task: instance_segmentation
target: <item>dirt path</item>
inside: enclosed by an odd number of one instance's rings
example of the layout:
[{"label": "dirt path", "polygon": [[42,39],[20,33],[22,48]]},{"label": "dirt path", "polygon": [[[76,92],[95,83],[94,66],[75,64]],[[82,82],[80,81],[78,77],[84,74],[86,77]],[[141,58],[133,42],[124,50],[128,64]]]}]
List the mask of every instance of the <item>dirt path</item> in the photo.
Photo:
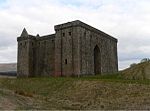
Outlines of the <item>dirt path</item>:
[{"label": "dirt path", "polygon": [[32,106],[34,109],[34,105],[36,110],[37,109],[35,103],[36,103],[34,98],[26,97],[19,95],[15,94],[13,91],[4,89],[0,89],[0,110],[9,110],[24,109],[30,109]]},{"label": "dirt path", "polygon": [[17,108],[16,104],[15,104],[10,100],[6,97],[0,97],[0,109],[3,110],[9,110],[16,109]]},{"label": "dirt path", "polygon": [[16,107],[17,107],[15,103],[13,103],[13,101],[9,98],[14,95],[12,91],[7,90],[3,89],[0,89],[0,109],[3,110],[7,110],[5,109],[9,110],[12,109],[16,109]]}]

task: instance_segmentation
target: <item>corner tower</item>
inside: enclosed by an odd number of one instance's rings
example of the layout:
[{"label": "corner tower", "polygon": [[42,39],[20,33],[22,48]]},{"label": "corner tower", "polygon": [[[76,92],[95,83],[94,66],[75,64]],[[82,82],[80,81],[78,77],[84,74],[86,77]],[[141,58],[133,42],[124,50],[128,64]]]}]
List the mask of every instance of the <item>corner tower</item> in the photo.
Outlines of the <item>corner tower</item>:
[{"label": "corner tower", "polygon": [[56,25],[55,28],[56,33],[55,36],[55,68],[55,76],[70,76],[79,75],[80,73],[80,41],[80,37],[78,33],[79,29],[78,25],[79,23],[79,21],[72,21],[74,22],[69,22],[64,24]]},{"label": "corner tower", "polygon": [[69,76],[74,75],[78,76],[83,75],[107,74],[117,72],[118,70],[117,46],[117,39],[93,27],[78,20],[74,21],[58,25],[55,26],[55,32],[56,30],[55,39],[55,75],[58,76]]},{"label": "corner tower", "polygon": [[33,59],[34,57],[34,52],[35,48],[34,50],[35,40],[36,38],[35,37],[28,34],[25,28],[24,28],[20,37],[17,38],[18,44],[18,56],[17,60],[18,58],[17,69],[17,76],[20,77],[29,77],[34,76],[34,63]]}]

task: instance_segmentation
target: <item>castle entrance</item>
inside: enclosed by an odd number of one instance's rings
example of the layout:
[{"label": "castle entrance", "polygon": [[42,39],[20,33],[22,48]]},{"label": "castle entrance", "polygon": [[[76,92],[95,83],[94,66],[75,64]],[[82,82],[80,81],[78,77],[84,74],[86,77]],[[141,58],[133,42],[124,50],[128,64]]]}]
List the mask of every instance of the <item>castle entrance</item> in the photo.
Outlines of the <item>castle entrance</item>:
[{"label": "castle entrance", "polygon": [[101,56],[99,47],[96,45],[94,49],[94,73],[97,74],[101,74]]}]

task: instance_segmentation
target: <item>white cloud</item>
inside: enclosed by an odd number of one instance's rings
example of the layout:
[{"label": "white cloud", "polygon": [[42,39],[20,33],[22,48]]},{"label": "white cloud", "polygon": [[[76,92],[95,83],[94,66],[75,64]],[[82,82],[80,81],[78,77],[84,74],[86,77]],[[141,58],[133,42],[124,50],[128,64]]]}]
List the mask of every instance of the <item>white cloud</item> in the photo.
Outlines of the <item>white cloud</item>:
[{"label": "white cloud", "polygon": [[138,59],[128,59],[130,60],[120,61],[119,60],[119,64],[122,64],[120,66],[120,70],[124,70],[125,68],[129,68],[131,64],[135,63],[139,63],[141,61]]},{"label": "white cloud", "polygon": [[[1,23],[0,32],[0,62],[12,62],[16,61],[16,47],[17,43],[16,41],[16,37],[19,36],[23,28],[26,27],[29,33],[36,35],[38,33],[41,35],[52,33],[54,33],[54,29],[53,26],[57,24],[79,19],[117,38],[119,41],[118,45],[119,63],[120,68],[129,66],[129,63],[136,59],[137,60],[150,56],[150,50],[148,50],[150,46],[150,30],[149,32],[150,26],[150,0],[143,0],[139,1],[135,0],[75,0],[23,0],[25,1],[17,0],[8,0],[1,5],[0,12],[0,25]],[[5,55],[9,55],[7,54],[11,53],[15,55],[10,57]]]},{"label": "white cloud", "polygon": [[3,63],[10,63],[10,60],[12,62],[16,62],[17,48],[16,46],[12,46],[10,47],[4,48],[0,48],[0,62]]}]

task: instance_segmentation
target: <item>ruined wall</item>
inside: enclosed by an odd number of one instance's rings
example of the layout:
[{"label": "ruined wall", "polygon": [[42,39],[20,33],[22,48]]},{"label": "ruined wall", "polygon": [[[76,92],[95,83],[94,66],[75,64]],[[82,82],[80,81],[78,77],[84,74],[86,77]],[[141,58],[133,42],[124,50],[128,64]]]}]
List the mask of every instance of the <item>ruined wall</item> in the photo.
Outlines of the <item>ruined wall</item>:
[{"label": "ruined wall", "polygon": [[26,53],[27,51],[27,47],[26,43],[27,45],[27,40],[22,40],[24,41],[18,42],[18,58],[17,62],[18,60],[17,65],[17,75],[20,76],[28,76],[28,71],[29,73],[28,69],[29,71],[28,67],[29,69],[28,62],[28,54]]},{"label": "ruined wall", "polygon": [[56,33],[55,44],[55,57],[58,59],[55,59],[55,75],[68,76],[74,75],[78,75],[80,73],[79,64],[80,60],[79,62],[79,39],[77,33],[77,29],[76,27],[72,27],[72,24],[66,23],[68,24],[66,24],[55,26]]},{"label": "ruined wall", "polygon": [[[59,76],[59,75],[63,76],[64,75],[68,76],[71,75],[76,75],[93,74],[100,73],[98,74],[116,72],[118,71],[118,67],[117,48],[117,40],[114,38],[90,26],[79,21],[72,21],[74,22],[70,22],[63,24],[62,24],[55,26],[56,35],[55,48],[55,57],[57,58],[55,61],[55,74]],[[94,50],[97,45],[98,53],[97,61],[96,59]],[[94,62],[98,61],[97,63]],[[96,69],[97,71],[94,70]]]},{"label": "ruined wall", "polygon": [[73,38],[72,33],[72,27],[64,29],[62,31],[62,45],[61,50],[62,48],[62,54],[61,52],[62,56],[62,75],[68,75],[68,76],[73,74],[73,62],[74,64],[73,59],[73,40],[72,36]]},{"label": "ruined wall", "polygon": [[43,36],[41,37],[28,35],[25,29],[24,30],[21,35],[23,35],[22,36],[18,38],[18,76],[48,76],[52,75],[59,76],[70,76],[74,75],[78,76],[88,74],[101,74],[117,72],[118,70],[117,44],[117,39],[114,38],[105,33],[90,26],[82,22],[77,20],[78,21],[69,22],[64,24],[56,25],[55,28],[56,33],[52,35]]},{"label": "ruined wall", "polygon": [[19,78],[19,76],[22,77],[41,76],[41,75],[45,76],[49,76],[54,74],[54,70],[55,52],[55,35],[50,35],[41,37],[37,37],[29,35],[25,35],[27,36],[25,37],[22,36],[18,38],[18,58],[17,73]]},{"label": "ruined wall", "polygon": [[36,58],[35,56],[36,60],[35,58],[36,70],[35,68],[36,72],[36,76],[37,75],[49,76],[54,74],[54,69],[55,53],[55,46],[54,48],[55,44],[55,35],[47,35],[49,36],[45,36],[37,38],[36,45],[37,46],[36,51]]},{"label": "ruined wall", "polygon": [[102,56],[102,62],[101,60],[102,64],[102,73],[110,73],[117,72],[118,70],[118,65],[117,50],[117,42],[113,40],[107,38],[103,38],[102,40],[102,44],[101,48],[102,52],[101,50]]},{"label": "ruined wall", "polygon": [[78,36],[80,36],[80,69],[81,75],[88,74],[95,74],[95,67],[94,58],[95,60],[94,53],[94,48],[97,46],[99,49],[99,55],[100,57],[98,58],[99,64],[98,68],[97,66],[98,71],[99,69],[98,74],[110,73],[117,72],[118,70],[118,66],[117,49],[117,40],[106,34],[94,28],[83,23],[83,24],[81,23],[78,27]]},{"label": "ruined wall", "polygon": [[35,41],[34,37],[33,37],[29,35],[27,36],[29,37],[22,37],[18,38],[18,56],[17,71],[17,75],[21,77],[25,77],[34,76],[34,61],[33,63],[34,57],[34,47]]}]

